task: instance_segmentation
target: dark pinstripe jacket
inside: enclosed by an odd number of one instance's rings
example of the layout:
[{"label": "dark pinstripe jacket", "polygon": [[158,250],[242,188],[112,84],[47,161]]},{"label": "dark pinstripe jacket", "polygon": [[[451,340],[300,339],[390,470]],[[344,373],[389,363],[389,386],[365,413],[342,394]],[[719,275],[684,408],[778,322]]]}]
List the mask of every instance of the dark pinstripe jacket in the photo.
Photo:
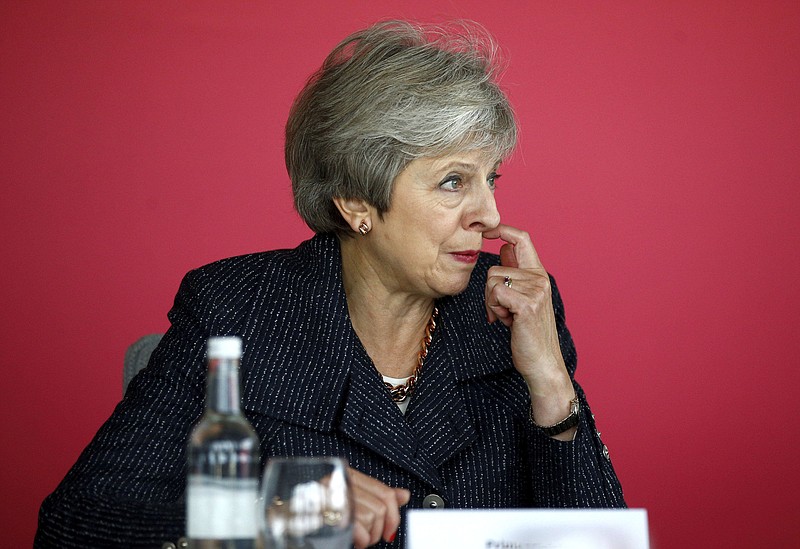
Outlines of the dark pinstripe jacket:
[{"label": "dark pinstripe jacket", "polygon": [[[42,503],[36,547],[160,546],[163,541],[177,539],[184,531],[185,450],[188,434],[203,412],[205,340],[211,335],[239,335],[244,343],[242,407],[261,438],[263,460],[274,455],[338,455],[347,457],[352,466],[388,484],[411,489],[410,507],[421,507],[425,495],[438,494],[450,508],[550,507],[624,507],[620,485],[596,429],[582,390],[575,384],[584,405],[575,442],[559,442],[544,435],[529,421],[529,397],[525,383],[512,366],[508,330],[499,323],[487,324],[482,294],[487,270],[499,258],[482,253],[466,292],[439,300],[440,320],[421,377],[405,417],[389,398],[378,373],[351,327],[341,277],[341,260],[337,238],[323,234],[295,248],[226,259],[191,272],[185,277],[169,315],[172,324],[146,369],[132,381],[124,398],[53,494]],[[563,356],[573,376],[577,358],[557,288],[553,284],[553,298]],[[402,528],[394,546],[403,546]]]}]

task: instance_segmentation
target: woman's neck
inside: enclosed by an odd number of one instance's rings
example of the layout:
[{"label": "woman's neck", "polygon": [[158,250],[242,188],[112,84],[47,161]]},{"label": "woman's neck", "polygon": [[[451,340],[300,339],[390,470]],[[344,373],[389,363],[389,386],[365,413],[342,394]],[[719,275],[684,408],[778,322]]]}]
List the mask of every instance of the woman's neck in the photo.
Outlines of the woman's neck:
[{"label": "woman's neck", "polygon": [[342,242],[342,276],[351,323],[363,346],[381,374],[399,378],[410,376],[416,364],[425,329],[433,311],[434,300],[426,296],[417,296],[389,288],[382,280],[377,271],[359,251],[354,242]]}]

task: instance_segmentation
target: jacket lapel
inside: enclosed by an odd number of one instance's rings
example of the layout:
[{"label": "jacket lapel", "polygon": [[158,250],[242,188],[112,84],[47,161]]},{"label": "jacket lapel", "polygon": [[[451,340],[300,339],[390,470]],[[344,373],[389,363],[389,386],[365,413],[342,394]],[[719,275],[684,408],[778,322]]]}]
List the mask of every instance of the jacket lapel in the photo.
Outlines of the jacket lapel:
[{"label": "jacket lapel", "polygon": [[442,465],[475,442],[478,434],[464,395],[463,385],[473,378],[503,372],[512,369],[507,329],[499,323],[488,325],[483,307],[482,282],[474,283],[480,290],[442,299],[438,304],[440,311],[439,323],[412,400],[404,418],[383,387],[381,378],[357,338],[351,364],[351,383],[346,399],[340,428],[345,434],[430,484],[439,493],[446,494],[439,472]]},{"label": "jacket lapel", "polygon": [[436,469],[455,454],[470,444],[477,436],[475,427],[469,414],[461,391],[456,381],[451,361],[443,344],[443,336],[446,337],[444,322],[440,322],[437,345],[432,344],[411,403],[407,411],[407,420],[411,424],[426,457]]},{"label": "jacket lapel", "polygon": [[441,489],[441,480],[435,465],[430,459],[412,425],[404,418],[397,405],[392,402],[379,374],[358,341],[351,365],[351,383],[344,405],[342,418],[339,429],[347,436],[428,483],[437,489]]},{"label": "jacket lapel", "polygon": [[407,412],[407,419],[414,431],[425,454],[432,463],[437,468],[474,442],[477,437],[477,429],[464,398],[463,386],[469,378],[507,370],[510,363],[508,345],[502,345],[503,337],[497,338],[496,326],[489,326],[483,313],[482,292],[479,299],[471,298],[469,289],[464,294],[443,299],[439,303],[440,315],[439,324],[418,384],[416,392]]}]

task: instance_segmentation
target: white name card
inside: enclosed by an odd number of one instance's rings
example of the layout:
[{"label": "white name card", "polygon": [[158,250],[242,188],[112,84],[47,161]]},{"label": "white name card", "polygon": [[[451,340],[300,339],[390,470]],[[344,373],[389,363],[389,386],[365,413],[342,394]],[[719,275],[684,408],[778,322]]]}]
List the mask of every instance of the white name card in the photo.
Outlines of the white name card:
[{"label": "white name card", "polygon": [[645,509],[562,509],[426,510],[414,509],[407,512],[408,530],[408,549],[649,549],[647,514]]}]

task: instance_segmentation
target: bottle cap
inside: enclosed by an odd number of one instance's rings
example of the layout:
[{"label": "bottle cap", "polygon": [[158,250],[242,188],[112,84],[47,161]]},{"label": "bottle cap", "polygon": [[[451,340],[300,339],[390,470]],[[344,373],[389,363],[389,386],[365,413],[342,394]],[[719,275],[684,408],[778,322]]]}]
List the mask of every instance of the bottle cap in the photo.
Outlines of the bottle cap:
[{"label": "bottle cap", "polygon": [[242,356],[242,340],[238,337],[212,337],[208,339],[207,348],[207,358],[230,359],[240,359]]}]

